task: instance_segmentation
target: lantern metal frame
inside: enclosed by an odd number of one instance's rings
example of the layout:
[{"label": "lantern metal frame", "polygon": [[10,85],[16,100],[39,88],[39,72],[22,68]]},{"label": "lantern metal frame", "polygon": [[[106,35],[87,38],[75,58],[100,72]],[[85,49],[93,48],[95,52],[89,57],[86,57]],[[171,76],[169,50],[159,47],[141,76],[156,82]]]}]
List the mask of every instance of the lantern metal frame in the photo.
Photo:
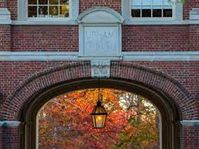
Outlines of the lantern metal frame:
[{"label": "lantern metal frame", "polygon": [[93,127],[98,129],[99,128],[104,128],[106,124],[107,115],[108,115],[106,111],[106,110],[102,104],[103,97],[101,93],[100,86],[99,84],[98,91],[98,100],[96,105],[93,109],[92,113],[91,114],[92,119]]}]

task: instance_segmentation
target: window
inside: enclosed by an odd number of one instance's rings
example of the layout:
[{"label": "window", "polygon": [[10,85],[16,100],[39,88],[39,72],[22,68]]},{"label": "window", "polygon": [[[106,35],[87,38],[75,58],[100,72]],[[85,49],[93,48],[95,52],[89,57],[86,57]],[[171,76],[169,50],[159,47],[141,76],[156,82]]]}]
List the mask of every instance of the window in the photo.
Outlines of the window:
[{"label": "window", "polygon": [[164,18],[168,17],[172,17],[173,15],[173,7],[172,3],[171,3],[167,0],[131,0],[131,15],[132,17],[143,18],[157,18],[164,17]]},{"label": "window", "polygon": [[125,20],[125,24],[132,25],[130,24],[139,25],[146,25],[146,24],[150,25],[161,24],[159,25],[178,24],[182,24],[183,22],[183,3],[178,1],[174,2],[175,1],[170,2],[169,0],[122,0],[122,15]]},{"label": "window", "polygon": [[46,25],[51,24],[49,25],[66,24],[76,24],[76,20],[79,14],[79,0],[18,0],[18,17],[16,21],[13,21],[14,24],[35,25]]},{"label": "window", "polygon": [[28,0],[28,17],[69,17],[69,0]]}]

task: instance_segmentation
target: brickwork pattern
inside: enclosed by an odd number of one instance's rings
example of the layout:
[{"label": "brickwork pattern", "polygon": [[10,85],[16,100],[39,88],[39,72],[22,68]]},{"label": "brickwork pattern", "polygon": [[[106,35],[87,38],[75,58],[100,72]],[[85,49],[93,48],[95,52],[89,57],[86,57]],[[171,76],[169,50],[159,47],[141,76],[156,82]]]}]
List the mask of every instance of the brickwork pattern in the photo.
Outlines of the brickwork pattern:
[{"label": "brickwork pattern", "polygon": [[3,149],[3,129],[1,125],[0,128],[0,149]]},{"label": "brickwork pattern", "polygon": [[[174,99],[176,99],[176,103],[181,107],[181,110],[184,114],[184,119],[199,119],[199,114],[198,107],[195,101],[198,100],[198,91],[199,85],[197,81],[199,76],[198,70],[199,66],[199,62],[136,62],[128,62],[127,67],[121,63],[116,63],[115,67],[112,67],[112,77],[119,77],[127,79],[137,80],[145,84],[147,84],[153,87],[158,88],[170,95]],[[2,94],[8,99],[15,92],[14,98],[17,98],[11,100],[15,103],[8,103],[4,105],[4,109],[11,109],[8,107],[11,107],[10,104],[16,106],[11,108],[12,110],[18,107],[18,111],[25,100],[27,100],[30,95],[27,95],[15,88],[19,88],[19,84],[22,84],[28,78],[32,77],[39,72],[44,70],[48,70],[53,67],[58,67],[62,62],[46,62],[9,62],[1,62],[1,79],[0,84]],[[33,86],[25,86],[26,90],[37,91],[38,84],[42,86],[50,83],[45,81],[45,84],[40,84],[44,81],[39,79],[38,78],[37,85]],[[153,72],[148,73],[144,70],[140,71],[142,67],[148,68],[154,71],[159,73],[159,75],[155,75]],[[10,112],[5,112],[6,118],[15,119],[15,115],[10,114]],[[168,76],[175,81],[167,81],[164,75]],[[83,69],[88,72],[86,74],[88,78],[90,75],[90,69]],[[143,66],[140,68],[133,69],[134,65],[132,64]],[[77,78],[81,76],[78,72],[73,76]],[[68,80],[65,75],[62,79]],[[56,83],[57,78],[52,78]],[[87,77],[83,73],[82,77]],[[185,87],[186,88],[181,88],[181,85]],[[63,75],[57,73],[57,75]],[[53,84],[52,80],[50,84]]]},{"label": "brickwork pattern", "polygon": [[87,1],[83,0],[80,0],[80,13],[86,10],[87,9],[91,8],[92,7],[102,6],[111,8],[118,12],[121,12],[121,0],[85,0]]},{"label": "brickwork pattern", "polygon": [[[114,62],[112,63],[111,72],[111,77],[116,78],[128,79],[133,80],[137,82],[139,82],[160,90],[170,96],[178,106],[182,114],[183,119],[199,119],[199,115],[198,104],[196,101],[196,99],[192,97],[190,93],[178,82],[175,80],[170,76],[168,76],[160,71],[152,71],[152,69],[148,69],[146,66],[146,69],[140,65],[135,65],[135,63],[127,62]],[[159,65],[158,65],[154,63],[150,63],[147,65],[152,65],[153,68],[158,69]],[[180,81],[185,81],[187,84],[188,78],[185,77],[181,76],[181,77],[177,79],[183,79]],[[165,64],[163,64],[166,68],[165,67],[165,71],[170,68]],[[194,88],[198,89],[198,85],[196,83]],[[192,79],[197,79],[199,76],[197,75]],[[193,67],[192,70],[196,71]],[[189,74],[186,74],[187,76],[188,77]],[[197,93],[198,95],[198,90]]]},{"label": "brickwork pattern", "polygon": [[10,25],[0,25],[0,51],[9,51],[11,48],[11,30],[10,32],[11,28]]},{"label": "brickwork pattern", "polygon": [[[123,49],[127,51],[138,51],[143,50],[141,51],[154,50],[152,51],[159,50],[163,50],[167,51],[176,50],[194,50],[189,48],[189,27],[187,26],[123,26],[122,29],[123,29],[122,36],[123,45]],[[199,29],[197,26],[193,29],[191,33],[192,33],[196,36],[194,31],[196,28]],[[195,44],[194,46],[195,48],[193,49],[199,49],[199,46]],[[194,43],[199,42],[199,39],[194,39]]]},{"label": "brickwork pattern", "polygon": [[199,84],[198,80],[199,76],[199,62],[195,61],[195,62],[157,62],[146,62],[142,61],[144,62],[133,62],[133,64],[141,66],[154,70],[159,71],[157,72],[165,74],[176,80],[185,87],[185,89],[189,91],[193,98],[199,101]]},{"label": "brickwork pattern", "polygon": [[199,25],[191,25],[189,28],[189,43],[190,41],[189,49],[192,50],[197,50],[198,52],[199,48]]},{"label": "brickwork pattern", "polygon": [[[6,84],[8,85],[6,90],[4,90],[4,94],[10,94],[6,101],[3,105],[1,113],[6,119],[11,120],[16,119],[18,113],[25,102],[35,93],[41,90],[54,84],[68,80],[80,79],[85,78],[90,78],[91,70],[90,63],[86,62],[13,62],[1,62],[1,82],[1,91],[6,88]],[[198,84],[197,79],[199,74],[197,69],[199,64],[198,62],[120,62],[116,61],[112,62],[111,71],[111,78],[128,79],[146,84],[147,85],[165,92],[170,95],[171,99],[175,99],[174,101],[178,104],[183,114],[183,119],[198,119],[199,117],[198,113],[199,113],[197,105],[196,100],[198,93]],[[184,139],[185,149],[196,149],[193,147],[198,147],[196,143],[199,136],[196,133],[192,138],[191,145],[190,145],[188,136],[192,136],[196,129],[191,128],[187,128],[182,131],[186,134],[182,139]],[[19,138],[15,132],[15,131],[7,129],[7,134],[12,133],[16,137],[12,137],[13,135],[5,136],[2,138],[3,142],[15,142],[13,143],[7,143],[5,149],[18,149],[17,145],[19,145],[15,139]],[[179,72],[183,70],[183,73]]]},{"label": "brickwork pattern", "polygon": [[3,148],[1,149],[20,149],[20,132],[18,128],[3,127],[3,139],[2,137],[3,143]]},{"label": "brickwork pattern", "polygon": [[7,2],[6,4],[5,0],[0,0],[0,8],[6,8],[7,6]]},{"label": "brickwork pattern", "polygon": [[[0,116],[4,119],[12,120],[16,120],[20,111],[24,104],[32,95],[41,90],[51,86],[65,81],[70,80],[85,78],[91,77],[91,71],[90,66],[88,62],[76,62],[72,63],[69,63],[61,67],[55,67],[47,71],[43,71],[40,73],[30,74],[31,72],[30,70],[29,73],[25,74],[22,72],[27,70],[28,72],[28,68],[32,67],[28,65],[26,65],[27,67],[25,68],[21,68],[22,62],[18,67],[19,69],[17,74],[18,74],[24,77],[24,75],[27,77],[26,74],[33,75],[30,79],[22,80],[20,81],[23,82],[21,86],[14,84],[12,85],[15,85],[16,90],[13,95],[9,98],[7,98],[1,108]],[[39,69],[46,68],[46,63],[43,63],[39,64],[38,62],[39,68]],[[17,71],[17,65],[13,66],[12,64],[11,69],[16,69]],[[19,78],[18,79],[14,79],[16,77],[12,77],[15,82],[12,83],[17,83]],[[34,63],[33,65],[37,68],[37,67]],[[10,83],[10,87],[12,86]]]},{"label": "brickwork pattern", "polygon": [[26,50],[32,51],[30,50],[38,51],[42,51],[40,50],[47,51],[77,51],[78,49],[78,41],[79,43],[78,34],[78,27],[76,26],[15,26],[13,27],[12,28],[12,49],[16,51],[22,51],[20,50],[28,51]]},{"label": "brickwork pattern", "polygon": [[183,129],[184,137],[182,139],[184,143],[183,144],[185,149],[198,149],[199,147],[199,127],[195,126],[184,126]]},{"label": "brickwork pattern", "polygon": [[[183,26],[130,26],[124,25],[122,28],[122,40],[123,44],[122,46],[125,51],[157,51],[161,50],[168,51],[173,51],[175,50],[180,51],[191,50],[191,51],[195,50],[199,50],[199,25]],[[1,43],[8,46],[2,46],[2,49],[9,49],[10,36],[12,37],[12,50],[17,51],[62,51],[76,51],[79,49],[78,30],[78,26],[17,26],[13,26],[11,29],[11,36],[9,33],[9,26],[6,30],[2,28],[2,34],[6,35],[6,38],[3,38],[4,42]]]}]

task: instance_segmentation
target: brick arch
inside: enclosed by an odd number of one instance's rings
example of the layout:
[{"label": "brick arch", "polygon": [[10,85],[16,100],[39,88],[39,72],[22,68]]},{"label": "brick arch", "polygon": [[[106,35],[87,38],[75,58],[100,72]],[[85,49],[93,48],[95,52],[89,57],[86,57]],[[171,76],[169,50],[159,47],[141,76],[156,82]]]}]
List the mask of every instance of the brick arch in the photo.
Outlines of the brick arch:
[{"label": "brick arch", "polygon": [[178,109],[181,113],[182,115],[182,119],[186,120],[197,120],[199,116],[199,113],[197,104],[196,100],[194,100],[189,92],[176,80],[166,75],[161,72],[155,71],[141,66],[135,65],[131,62],[130,62],[115,61],[111,63],[111,77],[114,78],[130,80],[141,83],[149,87],[149,88],[153,88],[157,91],[162,92],[169,96],[172,101],[176,104]]},{"label": "brick arch", "polygon": [[[155,89],[156,92],[162,92],[169,96],[172,101],[176,104],[179,110],[182,115],[182,119],[189,119],[189,120],[198,118],[198,113],[196,101],[193,99],[189,93],[180,83],[173,79],[160,72],[157,72],[153,70],[139,66],[132,64],[134,63],[128,62],[115,61],[111,63],[111,74],[110,78],[117,80],[127,80],[141,84],[146,87]],[[0,112],[3,119],[10,120],[17,120],[18,115],[21,110],[23,106],[34,94],[39,92],[54,85],[62,83],[67,81],[71,81],[84,79],[91,78],[91,67],[90,62],[73,62],[75,63],[70,63],[66,65],[55,68],[38,74],[32,77],[27,80],[20,86],[16,90],[10,98],[4,102],[3,107]]]},{"label": "brick arch", "polygon": [[8,120],[17,120],[18,114],[20,113],[21,109],[26,102],[36,93],[42,90],[51,86],[65,81],[72,80],[87,78],[91,77],[91,71],[90,62],[72,62],[68,64],[67,65],[61,66],[39,73],[24,81],[16,90],[11,97],[8,98],[3,104],[2,108],[0,112],[2,118]]}]

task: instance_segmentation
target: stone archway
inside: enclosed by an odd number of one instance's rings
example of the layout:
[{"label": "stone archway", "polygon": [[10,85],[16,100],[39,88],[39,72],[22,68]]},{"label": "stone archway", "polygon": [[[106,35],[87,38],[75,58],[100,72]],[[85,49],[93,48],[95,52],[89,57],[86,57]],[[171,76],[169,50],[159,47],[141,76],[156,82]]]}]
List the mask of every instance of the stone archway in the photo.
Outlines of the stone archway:
[{"label": "stone archway", "polygon": [[[180,129],[179,122],[182,120],[190,119],[194,116],[196,117],[198,113],[195,102],[187,91],[175,80],[161,73],[153,71],[149,69],[125,62],[116,61],[111,63],[110,78],[106,78],[102,79],[104,87],[116,88],[135,92],[143,96],[148,98],[159,108],[161,113],[164,118],[163,127],[163,149],[180,149],[180,139],[182,130]],[[51,98],[62,93],[78,89],[96,87],[96,79],[91,77],[91,66],[89,62],[74,62],[74,63],[63,66],[41,73],[36,76],[32,77],[26,81],[20,86],[9,100],[5,101],[1,110],[1,115],[5,120],[21,122],[20,128],[23,133],[21,133],[21,143],[19,148],[29,148],[33,145],[34,149],[35,139],[35,116],[39,108]],[[18,130],[18,125],[16,125],[15,134]],[[19,135],[18,140],[19,142]]]}]

